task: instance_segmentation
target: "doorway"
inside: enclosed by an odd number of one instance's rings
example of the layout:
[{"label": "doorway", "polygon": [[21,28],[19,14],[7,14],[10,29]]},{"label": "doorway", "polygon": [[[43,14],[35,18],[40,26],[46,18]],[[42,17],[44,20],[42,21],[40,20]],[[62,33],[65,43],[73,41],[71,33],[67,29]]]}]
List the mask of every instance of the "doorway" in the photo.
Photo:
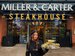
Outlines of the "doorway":
[{"label": "doorway", "polygon": [[48,41],[49,39],[56,40],[56,42],[60,43],[61,39],[65,37],[66,37],[66,21],[62,21],[55,20],[51,21],[44,21],[38,22],[40,21],[35,22],[31,22],[30,25],[30,32],[34,31],[32,30],[37,30],[39,33],[40,38],[38,39],[40,39],[44,42]]},{"label": "doorway", "polygon": [[[15,36],[15,38],[14,39],[17,44],[18,41],[17,40],[18,40],[18,38],[16,38],[16,37],[19,37],[19,42],[21,44],[27,43],[29,40],[30,39],[30,34],[33,30],[37,30],[39,34],[39,37],[41,37],[39,39],[42,40],[43,42],[47,42],[49,39],[51,40],[52,39],[52,40],[56,40],[56,42],[61,44],[61,46],[67,46],[67,43],[69,47],[69,43],[68,42],[71,42],[69,40],[67,40],[69,37],[68,38],[66,38],[67,37],[67,34],[66,34],[67,32],[66,31],[67,31],[67,26],[66,23],[67,23],[66,21],[62,21],[62,20],[53,20],[53,21],[32,21],[32,22],[30,21],[30,22],[26,22],[25,21],[23,22],[23,21],[15,21],[14,23],[13,21],[9,21],[7,25],[8,25],[8,28],[7,29],[8,29],[8,35],[11,31],[12,35],[11,36],[14,37]],[[68,41],[66,42],[66,40]],[[66,44],[63,44],[66,43]],[[10,30],[12,30],[10,31]],[[65,39],[67,39],[65,40]],[[71,38],[71,37],[70,37]],[[70,39],[71,40],[71,39]]]}]

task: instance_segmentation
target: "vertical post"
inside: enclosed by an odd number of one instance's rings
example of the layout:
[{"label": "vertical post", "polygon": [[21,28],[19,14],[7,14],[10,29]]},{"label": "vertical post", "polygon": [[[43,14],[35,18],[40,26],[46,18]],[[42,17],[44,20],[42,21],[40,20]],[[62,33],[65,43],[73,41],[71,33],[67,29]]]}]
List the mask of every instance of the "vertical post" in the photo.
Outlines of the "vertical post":
[{"label": "vertical post", "polygon": [[29,24],[28,22],[27,29],[27,44],[29,41]]}]

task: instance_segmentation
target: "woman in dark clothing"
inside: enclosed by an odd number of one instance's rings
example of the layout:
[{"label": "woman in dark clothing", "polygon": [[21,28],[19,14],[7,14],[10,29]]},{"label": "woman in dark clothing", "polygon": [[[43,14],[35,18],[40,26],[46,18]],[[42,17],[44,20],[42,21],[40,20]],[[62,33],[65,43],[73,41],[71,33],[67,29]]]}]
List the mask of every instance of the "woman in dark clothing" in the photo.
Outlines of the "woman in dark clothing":
[{"label": "woman in dark clothing", "polygon": [[27,56],[31,56],[29,55],[34,56],[43,56],[45,52],[44,53],[41,47],[41,46],[43,43],[40,39],[39,41],[38,32],[37,31],[33,31],[31,34],[31,39],[29,43],[28,42],[27,46],[26,50],[27,48],[26,55]]}]

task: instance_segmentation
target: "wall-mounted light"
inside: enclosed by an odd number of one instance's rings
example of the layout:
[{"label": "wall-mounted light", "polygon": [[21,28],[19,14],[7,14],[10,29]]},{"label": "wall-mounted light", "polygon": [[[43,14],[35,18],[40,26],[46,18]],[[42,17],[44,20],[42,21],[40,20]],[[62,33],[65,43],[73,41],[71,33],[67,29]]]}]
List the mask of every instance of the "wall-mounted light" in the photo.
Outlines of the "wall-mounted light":
[{"label": "wall-mounted light", "polygon": [[5,17],[3,14],[2,18],[4,19]]},{"label": "wall-mounted light", "polygon": [[71,16],[69,18],[73,19],[75,17]]},{"label": "wall-mounted light", "polygon": [[43,22],[32,22],[33,25],[42,25]]}]

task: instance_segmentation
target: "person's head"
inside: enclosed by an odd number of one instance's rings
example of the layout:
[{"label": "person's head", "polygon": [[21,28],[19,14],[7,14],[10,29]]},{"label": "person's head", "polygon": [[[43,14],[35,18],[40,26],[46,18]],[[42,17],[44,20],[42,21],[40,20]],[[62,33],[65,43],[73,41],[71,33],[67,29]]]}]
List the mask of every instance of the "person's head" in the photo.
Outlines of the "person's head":
[{"label": "person's head", "polygon": [[38,33],[35,29],[35,31],[32,31],[31,35],[31,39],[35,41],[38,40]]}]

